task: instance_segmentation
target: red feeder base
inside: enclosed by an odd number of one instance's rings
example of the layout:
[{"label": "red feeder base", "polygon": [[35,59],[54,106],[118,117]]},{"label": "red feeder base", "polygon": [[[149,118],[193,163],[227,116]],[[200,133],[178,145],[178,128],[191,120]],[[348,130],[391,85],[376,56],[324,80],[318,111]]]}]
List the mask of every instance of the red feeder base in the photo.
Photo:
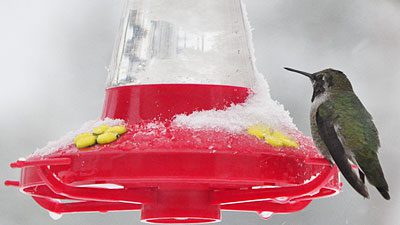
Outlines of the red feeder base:
[{"label": "red feeder base", "polygon": [[112,144],[92,147],[81,151],[71,145],[44,157],[33,157],[10,165],[22,169],[20,182],[8,181],[6,185],[17,186],[25,193],[32,196],[37,203],[49,211],[57,213],[92,212],[103,212],[125,210],[142,210],[142,221],[154,223],[202,223],[220,221],[220,210],[252,211],[267,219],[272,213],[289,213],[303,210],[313,199],[332,196],[340,190],[337,167],[332,167],[319,155],[309,139],[296,134],[301,145],[300,149],[288,148],[275,148],[256,138],[245,134],[236,135],[223,131],[201,130],[193,130],[171,126],[170,121],[173,116],[180,113],[190,113],[196,110],[223,109],[231,104],[244,102],[248,94],[248,89],[237,87],[202,85],[146,85],[115,88],[107,90],[106,103],[103,117],[119,118],[124,119],[129,123],[128,132]]}]

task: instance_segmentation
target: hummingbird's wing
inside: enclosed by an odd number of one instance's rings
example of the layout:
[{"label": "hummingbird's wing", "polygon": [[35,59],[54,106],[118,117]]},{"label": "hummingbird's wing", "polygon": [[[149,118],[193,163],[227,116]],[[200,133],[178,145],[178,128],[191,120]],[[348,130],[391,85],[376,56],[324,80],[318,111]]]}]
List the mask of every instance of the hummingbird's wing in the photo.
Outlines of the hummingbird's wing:
[{"label": "hummingbird's wing", "polygon": [[366,187],[362,181],[353,170],[349,160],[350,160],[343,145],[339,139],[339,135],[336,133],[335,126],[335,121],[339,115],[335,113],[334,105],[328,100],[321,104],[317,110],[316,117],[319,134],[327,147],[333,159],[338,167],[345,178],[354,189],[359,193],[366,198],[370,198]]},{"label": "hummingbird's wing", "polygon": [[378,131],[375,126],[372,117],[356,95],[353,93],[335,93],[334,99],[336,100],[331,102],[331,109],[335,114],[335,118],[333,118],[333,125],[340,141],[349,159],[356,163],[365,175],[368,181],[374,186],[375,186],[385,199],[390,200],[389,190],[378,156],[378,150],[380,146]]}]

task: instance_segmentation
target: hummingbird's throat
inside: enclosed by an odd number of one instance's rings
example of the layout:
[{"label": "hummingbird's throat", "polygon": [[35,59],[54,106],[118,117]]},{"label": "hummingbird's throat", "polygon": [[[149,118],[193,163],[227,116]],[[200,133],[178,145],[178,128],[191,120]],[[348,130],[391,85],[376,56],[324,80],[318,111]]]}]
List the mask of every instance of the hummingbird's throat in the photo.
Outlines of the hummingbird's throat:
[{"label": "hummingbird's throat", "polygon": [[316,79],[313,84],[314,88],[313,89],[313,93],[311,101],[314,102],[315,98],[323,94],[326,90],[324,86],[325,82],[321,79]]}]

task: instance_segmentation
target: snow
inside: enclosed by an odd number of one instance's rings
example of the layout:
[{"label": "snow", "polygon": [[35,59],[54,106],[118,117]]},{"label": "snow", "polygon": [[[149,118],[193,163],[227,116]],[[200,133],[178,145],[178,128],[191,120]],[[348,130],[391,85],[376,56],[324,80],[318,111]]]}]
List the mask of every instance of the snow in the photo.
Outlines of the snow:
[{"label": "snow", "polygon": [[[288,132],[297,129],[293,122],[293,121],[289,114],[280,103],[271,99],[269,86],[264,76],[263,76],[254,65],[255,72],[255,84],[252,90],[254,93],[242,104],[232,105],[228,108],[223,110],[218,110],[198,111],[188,115],[183,114],[177,115],[173,122],[173,124],[180,126],[184,126],[195,129],[201,129],[205,128],[212,129],[221,129],[236,133],[243,132],[250,126],[257,124],[263,124],[275,129]],[[247,30],[250,52],[255,66],[254,48],[252,42],[252,33],[245,6],[243,6],[245,26]]]},{"label": "snow", "polygon": [[297,129],[287,111],[285,111],[282,105],[270,98],[269,92],[266,81],[263,79],[258,79],[256,87],[254,90],[255,94],[251,96],[242,104],[232,105],[228,108],[224,110],[218,110],[198,111],[188,115],[183,114],[177,115],[173,122],[173,124],[180,126],[184,126],[195,129],[200,129],[204,128],[213,129],[222,129],[236,133],[245,131],[250,126],[257,124],[264,124],[274,129],[285,131],[293,130]]},{"label": "snow", "polygon": [[114,126],[124,124],[124,120],[105,118],[104,120],[100,119],[94,120],[89,121],[85,123],[78,129],[74,131],[68,132],[67,134],[55,141],[52,141],[42,148],[38,149],[34,152],[32,156],[42,156],[50,154],[59,149],[64,148],[72,144],[75,137],[79,134],[88,132],[92,132],[92,128],[100,126],[103,125]]},{"label": "snow", "polygon": [[317,178],[320,174],[321,173],[318,173],[312,176],[308,179],[304,181],[304,184],[310,183],[312,181]]}]

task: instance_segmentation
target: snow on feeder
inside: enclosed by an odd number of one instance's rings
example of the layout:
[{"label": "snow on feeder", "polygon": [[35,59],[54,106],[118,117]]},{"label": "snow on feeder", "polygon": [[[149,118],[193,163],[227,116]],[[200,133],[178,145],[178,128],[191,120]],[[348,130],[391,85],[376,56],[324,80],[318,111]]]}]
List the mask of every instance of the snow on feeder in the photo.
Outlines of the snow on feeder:
[{"label": "snow on feeder", "polygon": [[22,169],[20,181],[6,181],[7,185],[18,187],[48,211],[58,214],[81,212],[103,212],[125,210],[141,210],[142,221],[156,223],[199,223],[220,221],[220,210],[251,211],[266,219],[275,213],[289,213],[302,210],[314,199],[335,195],[340,190],[338,171],[319,155],[311,140],[300,133],[283,107],[269,97],[268,84],[254,67],[249,26],[240,0],[132,0],[127,3],[110,70],[102,119],[88,122],[79,129],[37,151],[26,159],[12,163],[10,167]]}]

